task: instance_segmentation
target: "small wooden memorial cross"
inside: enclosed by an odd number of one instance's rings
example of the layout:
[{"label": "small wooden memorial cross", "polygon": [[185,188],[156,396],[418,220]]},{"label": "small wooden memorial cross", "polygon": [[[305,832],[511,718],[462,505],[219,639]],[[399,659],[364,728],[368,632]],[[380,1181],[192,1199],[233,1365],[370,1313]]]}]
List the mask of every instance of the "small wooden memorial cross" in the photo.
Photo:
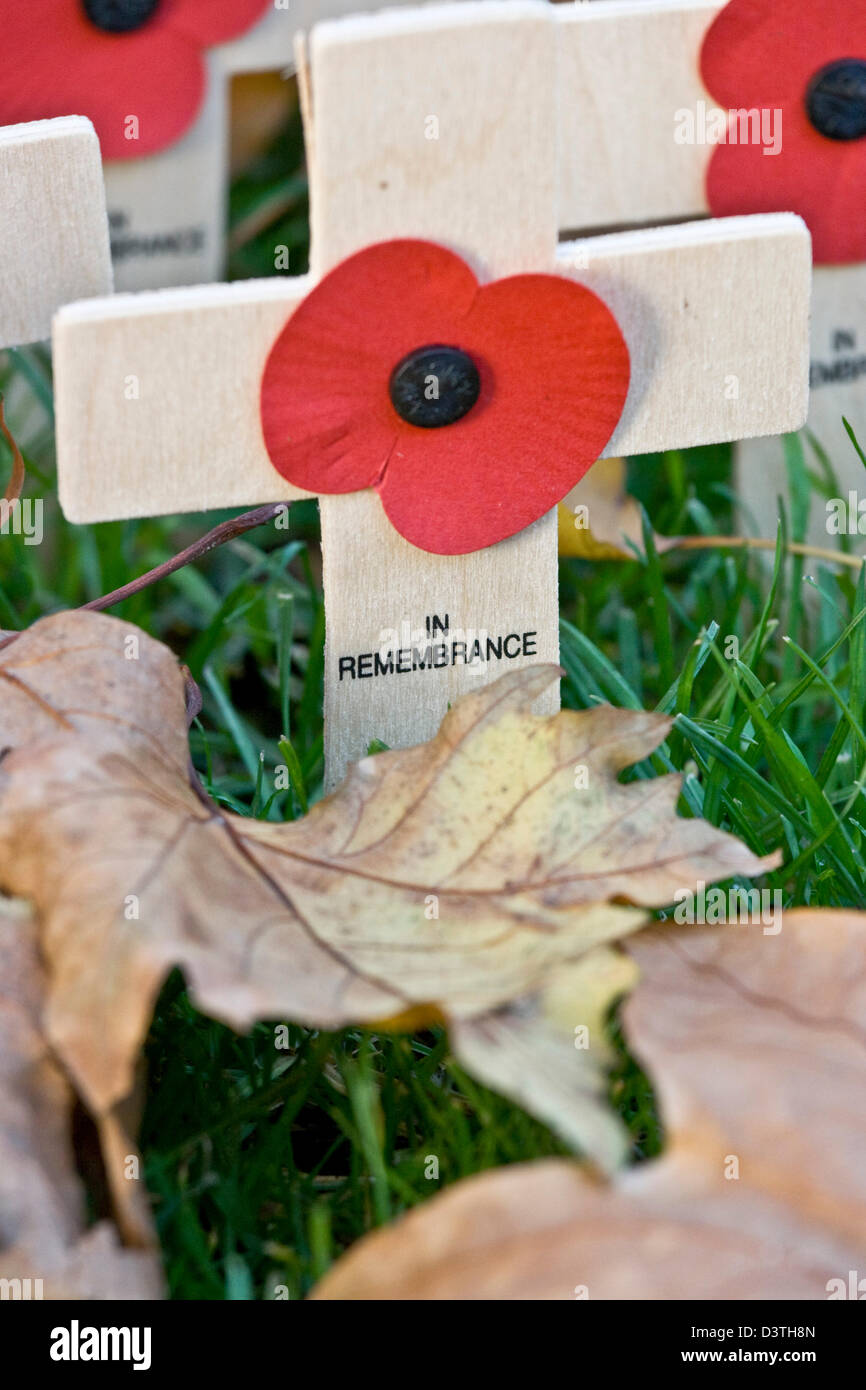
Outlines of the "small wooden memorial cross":
[{"label": "small wooden memorial cross", "polygon": [[[54,322],[60,497],[68,518],[80,522],[281,500],[320,491],[327,633],[325,678],[326,780],[332,785],[375,736],[395,747],[432,736],[450,701],[510,666],[558,659],[556,501],[577,477],[550,488],[550,472],[614,396],[626,344],[631,372],[598,448],[641,453],[797,427],[805,412],[809,264],[808,237],[798,219],[783,215],[629,232],[558,245],[557,68],[558,7],[515,0],[382,12],[313,29],[309,70],[302,56],[311,190],[312,268],[309,276],[118,297],[66,307]],[[457,300],[474,314],[483,297],[493,369],[480,354],[477,438],[502,418],[501,465],[491,493],[490,452],[455,454],[460,427],[404,429],[381,454],[381,440],[398,430],[394,389],[404,361],[364,396],[380,343],[421,294],[432,298],[429,333],[417,343],[449,345],[441,327]],[[290,450],[304,441],[308,387],[314,411],[323,410],[321,462],[335,483],[326,489],[288,485],[272,461],[260,401],[300,422],[276,432]],[[562,381],[561,357],[582,350],[600,322],[608,336],[593,381]],[[359,276],[384,256],[408,268],[405,280]],[[725,401],[725,380],[738,372],[745,383],[735,418]],[[370,477],[359,489],[330,496],[357,475],[359,453]],[[476,549],[492,518],[508,538]],[[348,412],[346,428],[326,429],[334,401]],[[307,345],[279,374],[287,338]],[[396,526],[434,539],[422,550]],[[580,301],[573,317],[560,313],[562,296]],[[519,529],[507,519],[526,514],[538,518]],[[539,359],[552,374],[538,382]]]},{"label": "small wooden memorial cross", "polygon": [[[193,122],[178,140],[150,155],[106,160],[106,183],[110,214],[116,283],[119,290],[135,290],[213,281],[224,274],[228,187],[229,143],[229,112],[231,80],[235,75],[286,68],[291,61],[293,36],[298,23],[286,5],[257,6],[251,1],[242,8],[259,11],[249,28],[235,39],[204,49],[206,80],[200,107]],[[232,15],[232,0],[222,0],[213,6],[217,23]]]},{"label": "small wooden memorial cross", "polygon": [[93,0],[46,0],[17,4],[3,6],[4,79],[0,87],[0,122],[7,123],[78,114],[92,119],[102,147],[116,282],[124,290],[216,279],[222,274],[226,215],[229,85],[233,74],[282,67],[290,61],[295,24],[284,0]]},{"label": "small wooden memorial cross", "polygon": [[227,209],[230,83],[236,75],[290,68],[295,31],[323,18],[353,10],[353,0],[125,0],[38,0],[32,4],[9,4],[3,16],[4,81],[0,86],[0,123],[82,113],[93,120],[102,144],[116,286],[123,291],[211,281],[223,276]]},{"label": "small wooden memorial cross", "polygon": [[[866,533],[866,500],[862,520],[847,499],[865,497],[863,468],[845,430],[845,417],[863,446],[866,436],[866,6],[846,0],[731,0],[598,0],[596,4],[560,6],[560,73],[561,227],[580,230],[667,221],[684,217],[793,210],[805,218],[813,237],[814,261],[811,327],[811,391],[807,424],[835,472],[851,537]],[[737,452],[738,493],[743,503],[741,528],[773,537],[778,518],[778,498],[788,493],[782,444],[775,438],[751,438],[743,420]],[[810,539],[827,547],[836,520],[816,491],[812,498]],[[732,417],[740,406],[732,394]]]},{"label": "small wooden memorial cross", "polygon": [[52,316],[58,307],[71,300],[110,293],[112,280],[103,179],[97,138],[90,122],[78,116],[0,127],[0,349],[43,340],[49,336]]}]

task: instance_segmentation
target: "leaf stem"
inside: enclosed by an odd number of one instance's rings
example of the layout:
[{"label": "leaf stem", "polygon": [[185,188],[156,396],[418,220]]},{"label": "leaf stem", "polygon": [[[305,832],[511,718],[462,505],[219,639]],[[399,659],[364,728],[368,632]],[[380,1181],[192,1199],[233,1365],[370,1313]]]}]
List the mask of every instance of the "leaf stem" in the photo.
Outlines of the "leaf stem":
[{"label": "leaf stem", "polygon": [[213,549],[253,529],[274,519],[288,504],[283,502],[269,504],[253,509],[220,524],[168,560],[135,579],[103,596],[81,605],[81,609],[101,611],[122,601],[204,555]]},{"label": "leaf stem", "polygon": [[12,502],[19,498],[26,476],[23,458],[20,450],[6,423],[3,398],[0,393],[0,433],[6,441],[12,453],[12,469],[9,482],[5,491],[3,501]]},{"label": "leaf stem", "polygon": [[[775,551],[777,544],[776,539],[730,536],[700,536],[670,537],[667,542],[668,549],[687,549],[694,550],[724,548],[752,548]],[[866,561],[866,556],[858,556],[830,550],[798,542],[789,542],[783,547],[786,552],[811,557],[856,568],[860,568]]]}]

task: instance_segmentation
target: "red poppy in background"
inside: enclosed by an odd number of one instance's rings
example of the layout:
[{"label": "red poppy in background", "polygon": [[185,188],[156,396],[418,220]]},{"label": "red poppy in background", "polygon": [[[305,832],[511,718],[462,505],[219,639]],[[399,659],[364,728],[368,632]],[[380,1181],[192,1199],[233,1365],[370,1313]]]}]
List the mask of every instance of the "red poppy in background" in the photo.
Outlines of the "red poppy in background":
[{"label": "red poppy in background", "polygon": [[[0,28],[3,71],[0,83],[0,125],[75,114],[89,116],[97,131],[105,159],[128,159],[154,153],[171,145],[189,129],[200,108],[206,87],[205,49],[241,34],[263,15],[271,0],[28,0],[4,0]],[[126,121],[131,115],[138,119],[138,139],[125,138]]]},{"label": "red poppy in background", "polygon": [[857,0],[731,0],[709,28],[701,53],[702,78],[715,101],[728,111],[750,109],[781,110],[781,153],[766,155],[760,143],[721,143],[712,154],[707,177],[708,202],[714,215],[784,211],[800,213],[811,229],[815,262],[835,264],[866,261],[866,2]]},{"label": "red poppy in background", "polygon": [[602,454],[620,418],[629,387],[629,353],[618,324],[604,303],[588,288],[556,275],[523,274],[481,285],[463,259],[436,244],[417,240],[394,240],[363,249],[332,270],[295,310],[270,352],[263,378],[261,400],[263,434],[272,463],[288,481],[312,493],[343,493],[376,487],[390,522],[412,545],[437,554],[460,554],[487,547],[524,529],[554,507]]}]

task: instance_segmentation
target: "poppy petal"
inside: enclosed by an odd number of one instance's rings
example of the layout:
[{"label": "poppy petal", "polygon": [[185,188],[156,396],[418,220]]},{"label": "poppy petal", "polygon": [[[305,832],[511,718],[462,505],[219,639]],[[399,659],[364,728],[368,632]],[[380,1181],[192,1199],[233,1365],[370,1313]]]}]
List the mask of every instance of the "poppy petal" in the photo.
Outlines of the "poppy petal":
[{"label": "poppy petal", "polygon": [[219,44],[243,34],[271,8],[272,0],[170,0],[166,5],[168,20],[175,29],[186,34],[203,47]]},{"label": "poppy petal", "polygon": [[866,6],[846,0],[827,0],[817,5],[814,0],[729,0],[710,26],[704,39],[701,55],[701,76],[712,97],[727,109],[773,106],[783,101],[801,100],[810,77],[831,61],[842,57],[866,57]]},{"label": "poppy petal", "polygon": [[[73,114],[89,116],[97,131],[104,159],[130,159],[157,153],[180,139],[194,122],[204,97],[206,78],[203,48],[241,33],[264,13],[268,0],[162,0],[152,18],[139,29],[123,34],[106,33],[89,21],[79,0],[38,0],[37,4],[6,5],[2,25],[4,73],[0,89],[0,125]],[[138,120],[138,138],[127,139],[127,122],[130,116]]]},{"label": "poppy petal", "polygon": [[468,266],[452,252],[427,242],[397,240],[372,246],[346,259],[325,276],[296,310],[272,349],[264,371],[261,398],[263,432],[268,452],[277,470],[293,484],[310,491],[345,492],[376,485],[401,429],[406,428],[391,406],[387,385],[394,365],[419,343],[450,341],[456,319],[465,313],[478,291],[477,281]]},{"label": "poppy petal", "polygon": [[766,156],[758,144],[720,145],[713,151],[707,172],[707,197],[714,216],[791,211],[802,216],[811,232],[815,264],[843,264],[866,260],[866,225],[860,213],[866,181],[866,140],[847,144],[830,142],[815,131],[799,108],[785,113],[783,148],[777,156]]},{"label": "poppy petal", "polygon": [[866,260],[866,226],[862,216],[863,190],[866,179],[866,138],[848,142],[829,139],[814,128],[806,113],[805,96],[811,76],[839,58],[866,58],[866,6],[838,0],[816,6],[812,0],[788,0],[783,7],[772,0],[731,0],[709,27],[701,52],[702,77],[713,98],[730,110],[778,108],[781,112],[781,151],[771,155],[758,143],[727,143],[716,147],[709,162],[706,180],[708,205],[715,216],[784,211],[793,211],[804,217],[812,235],[814,261],[819,264],[843,264]]},{"label": "poppy petal", "polygon": [[[479,287],[471,269],[456,255],[431,243],[400,241],[369,247],[331,271],[295,311],[270,353],[262,383],[262,425],[266,446],[277,470],[292,483],[314,493],[334,493],[377,487],[389,519],[409,542],[432,553],[462,554],[491,545],[526,527],[556,505],[602,453],[621,415],[629,385],[629,352],[614,317],[596,294],[570,280],[552,275],[516,276]],[[412,350],[432,343],[458,347],[469,353],[478,368],[482,386],[477,404],[459,420],[443,428],[423,429],[400,419],[391,403],[387,387],[393,367]]]},{"label": "poppy petal", "polygon": [[459,343],[481,364],[482,394],[479,405],[457,423],[434,433],[411,428],[402,434],[379,486],[384,509],[395,528],[416,547],[438,554],[460,554],[487,547],[521,531],[556,506],[602,454],[620,418],[628,391],[630,370],[628,350],[616,320],[601,299],[584,286],[554,275],[523,275],[482,286],[461,328]]},{"label": "poppy petal", "polygon": [[[96,128],[104,159],[127,159],[152,154],[172,144],[185,133],[199,110],[204,93],[206,76],[202,55],[190,39],[172,30],[161,15],[138,31],[121,35],[104,33],[90,24],[79,5],[42,0],[46,7],[17,7],[3,23],[4,78],[0,88],[0,122],[9,123],[73,114],[89,116]],[[126,139],[128,117],[138,119],[138,139]]]}]

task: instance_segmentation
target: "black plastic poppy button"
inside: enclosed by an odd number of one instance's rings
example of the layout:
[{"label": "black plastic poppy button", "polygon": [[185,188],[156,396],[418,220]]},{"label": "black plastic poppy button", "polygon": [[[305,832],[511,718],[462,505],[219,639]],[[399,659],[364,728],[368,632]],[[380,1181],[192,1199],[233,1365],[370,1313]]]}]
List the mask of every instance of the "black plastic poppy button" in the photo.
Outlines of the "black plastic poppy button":
[{"label": "black plastic poppy button", "polygon": [[480,378],[478,370],[470,355],[461,349],[442,345],[429,345],[412,351],[399,362],[392,372],[389,383],[390,400],[399,416],[408,423],[423,428],[437,428],[451,424],[462,418],[476,404],[480,391]]},{"label": "black plastic poppy button", "polygon": [[810,81],[806,94],[806,111],[813,126],[822,136],[839,141],[852,141],[866,136],[866,59],[843,59],[831,63],[818,71]]},{"label": "black plastic poppy button", "polygon": [[88,19],[97,27],[108,33],[125,33],[133,31],[141,27],[151,19],[159,6],[161,0],[83,0],[83,8]]}]

